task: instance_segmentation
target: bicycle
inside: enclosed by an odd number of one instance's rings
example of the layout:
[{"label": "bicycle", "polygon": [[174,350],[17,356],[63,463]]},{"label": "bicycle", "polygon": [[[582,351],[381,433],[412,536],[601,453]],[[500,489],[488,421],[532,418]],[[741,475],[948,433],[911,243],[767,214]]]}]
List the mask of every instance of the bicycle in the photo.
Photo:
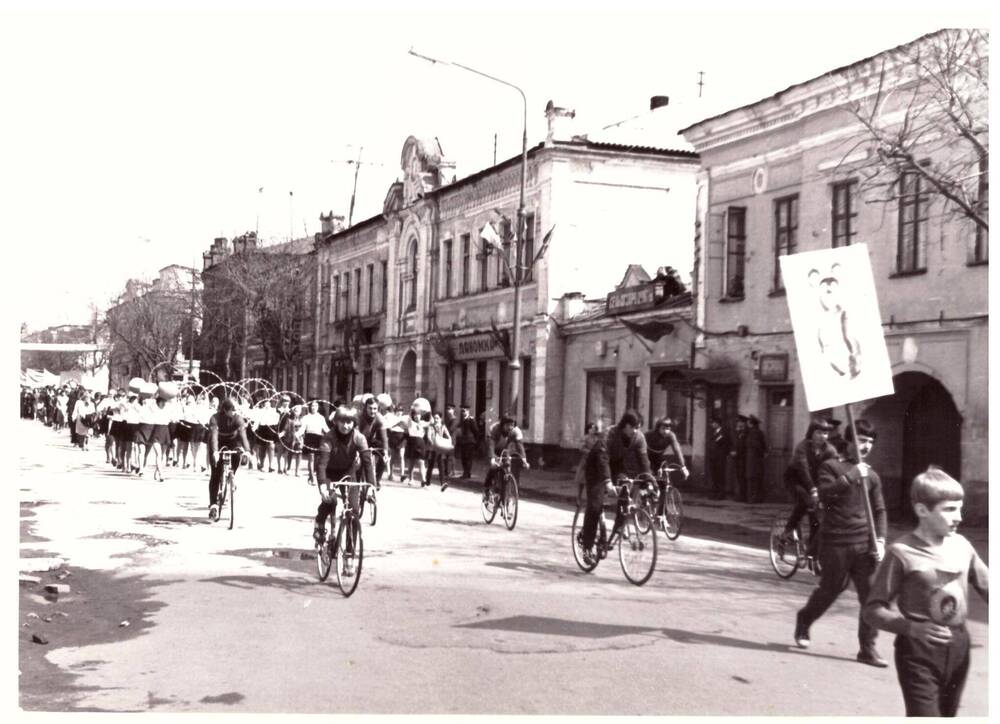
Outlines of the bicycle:
[{"label": "bicycle", "polygon": [[600,561],[607,557],[607,552],[617,543],[621,568],[627,580],[637,586],[644,585],[651,577],[655,568],[657,553],[656,529],[646,511],[636,506],[629,492],[635,481],[621,475],[615,487],[617,491],[616,513],[610,534],[602,510],[598,525],[598,535],[595,543],[596,557],[585,556],[582,544],[582,528],[584,508],[577,506],[572,525],[572,544],[574,557],[578,566],[585,572],[593,571]]},{"label": "bicycle", "polygon": [[364,551],[361,520],[350,504],[348,488],[371,488],[371,483],[353,482],[346,476],[336,484],[335,494],[341,502],[337,512],[336,526],[329,515],[324,523],[322,543],[317,544],[317,572],[320,581],[325,581],[335,564],[337,584],[345,598],[351,596],[358,586],[361,576]]},{"label": "bicycle", "polygon": [[671,474],[684,469],[683,464],[663,462],[660,466],[657,473],[657,482],[663,486],[662,494],[658,485],[647,484],[639,493],[639,505],[666,536],[670,540],[675,540],[679,537],[682,528],[683,508],[681,491],[671,483]]},{"label": "bicycle", "polygon": [[217,496],[217,502],[218,512],[213,522],[221,520],[227,499],[229,503],[229,522],[228,529],[232,531],[234,524],[235,476],[235,472],[232,467],[230,459],[232,455],[240,455],[242,460],[246,455],[244,450],[223,449],[219,453],[222,463],[222,478]]},{"label": "bicycle", "polygon": [[[370,486],[367,491],[366,497],[362,502],[362,509],[368,504],[369,518],[369,526],[375,526],[377,518],[377,497],[376,493],[378,488],[375,486]],[[385,450],[382,448],[369,448],[373,457],[373,466],[377,468],[375,464],[375,455],[385,455]]]},{"label": "bicycle", "polygon": [[[785,533],[788,517],[787,513],[779,512],[772,523],[769,535],[769,557],[773,569],[780,578],[789,579],[801,568],[807,568],[817,576],[821,573],[819,562],[815,551],[816,538],[819,528],[819,523],[814,527],[809,519],[804,527],[800,519],[788,537]],[[820,516],[819,508],[809,515]]]},{"label": "bicycle", "polygon": [[502,473],[501,491],[497,493],[495,484],[491,484],[489,488],[483,495],[481,502],[481,511],[486,524],[492,523],[499,508],[507,530],[513,530],[517,521],[519,493],[517,480],[511,470],[511,464],[512,458],[524,459],[519,455],[505,450],[491,460],[499,466]]}]

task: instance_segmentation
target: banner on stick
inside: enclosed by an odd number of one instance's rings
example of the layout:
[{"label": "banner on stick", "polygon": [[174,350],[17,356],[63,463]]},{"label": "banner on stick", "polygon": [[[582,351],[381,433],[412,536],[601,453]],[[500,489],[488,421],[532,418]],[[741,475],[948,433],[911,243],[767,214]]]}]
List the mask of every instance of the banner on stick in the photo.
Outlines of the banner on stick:
[{"label": "banner on stick", "polygon": [[886,347],[867,245],[856,244],[851,246],[798,253],[779,257],[805,392],[808,410],[814,411],[874,398],[894,393],[890,361]]}]

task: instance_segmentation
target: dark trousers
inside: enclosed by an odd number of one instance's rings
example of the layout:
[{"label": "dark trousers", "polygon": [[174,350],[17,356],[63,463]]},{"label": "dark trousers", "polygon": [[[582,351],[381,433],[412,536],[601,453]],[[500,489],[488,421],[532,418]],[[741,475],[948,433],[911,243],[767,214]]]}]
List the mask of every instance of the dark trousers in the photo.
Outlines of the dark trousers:
[{"label": "dark trousers", "polygon": [[[211,471],[209,483],[209,506],[213,505],[217,503],[218,492],[222,479],[223,461],[221,453]],[[239,467],[241,459],[240,455],[230,456],[231,469],[235,472]],[[234,449],[239,448],[232,448],[222,447],[220,451]]]},{"label": "dark trousers", "polygon": [[[831,544],[821,540],[819,552],[819,559],[822,570],[820,582],[809,598],[804,608],[799,611],[799,622],[807,628],[824,614],[845,588],[849,580],[854,583],[860,605],[864,606],[868,596],[876,565],[867,542],[856,544]],[[877,635],[877,630],[862,619],[859,612],[858,638],[861,648],[873,646]]]},{"label": "dark trousers", "polygon": [[373,460],[376,479],[376,483],[380,484],[383,477],[386,471],[387,467],[385,459],[381,453],[373,453]]},{"label": "dark trousers", "polygon": [[424,482],[429,485],[435,466],[437,466],[439,474],[439,480],[441,484],[444,484],[448,470],[449,465],[448,461],[452,458],[451,454],[435,453],[429,453],[427,464],[426,480]]},{"label": "dark trousers", "polygon": [[458,451],[463,470],[463,479],[469,479],[472,477],[471,471],[472,467],[472,463],[478,446],[474,445],[463,445],[459,446]]},{"label": "dark trousers", "polygon": [[928,644],[907,636],[897,636],[895,643],[895,660],[898,679],[902,690],[907,717],[930,716],[956,717],[970,662],[970,644],[967,629],[962,627],[951,628],[952,640],[946,644]]},{"label": "dark trousers", "polygon": [[[337,504],[337,495],[331,483],[331,499],[329,503],[321,501],[318,507],[315,521],[316,527],[322,527],[328,516],[335,515]],[[361,512],[361,497],[360,492],[361,488],[353,486],[348,489],[347,497],[351,507],[359,516]],[[332,483],[340,480],[346,476],[354,476],[353,467],[346,470],[337,470],[328,468],[326,472],[327,480]]]},{"label": "dark trousers", "polygon": [[791,532],[799,523],[804,515],[808,512],[810,529],[809,544],[809,554],[815,554],[816,544],[818,537],[818,531],[820,524],[818,512],[811,504],[809,493],[801,486],[788,484],[787,489],[796,501],[785,527],[786,532]]},{"label": "dark trousers", "polygon": [[592,483],[588,482],[584,485],[586,492],[586,506],[581,535],[581,544],[586,551],[594,546],[597,528],[603,507],[605,494],[605,482]]},{"label": "dark trousers", "polygon": [[726,457],[718,454],[712,454],[709,458],[709,464],[712,486],[712,491],[713,497],[719,498],[724,497],[725,493],[726,477]]}]

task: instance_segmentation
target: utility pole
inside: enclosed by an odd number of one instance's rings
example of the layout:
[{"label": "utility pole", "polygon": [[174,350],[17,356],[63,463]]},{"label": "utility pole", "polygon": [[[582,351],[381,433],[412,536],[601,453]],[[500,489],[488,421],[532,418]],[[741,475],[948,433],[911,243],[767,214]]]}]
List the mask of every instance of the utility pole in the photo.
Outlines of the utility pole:
[{"label": "utility pole", "polygon": [[383,167],[383,164],[375,162],[362,161],[363,146],[359,146],[357,159],[339,160],[331,160],[331,163],[343,163],[349,165],[355,165],[355,171],[353,180],[353,184],[349,207],[349,211],[347,224],[348,228],[352,225],[354,208],[355,208],[357,186],[360,168],[362,165]]},{"label": "utility pole", "polygon": [[699,71],[699,79],[697,84],[699,88],[698,97],[701,98],[702,96],[702,90],[704,83],[703,84],[704,71]]}]

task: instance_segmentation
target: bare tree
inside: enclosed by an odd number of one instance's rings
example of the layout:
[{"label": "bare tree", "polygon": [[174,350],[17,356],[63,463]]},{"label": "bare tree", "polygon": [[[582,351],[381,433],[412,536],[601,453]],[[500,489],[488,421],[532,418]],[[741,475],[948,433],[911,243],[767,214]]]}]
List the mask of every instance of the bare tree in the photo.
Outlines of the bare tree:
[{"label": "bare tree", "polygon": [[852,141],[838,169],[859,177],[859,190],[870,203],[896,202],[905,191],[900,179],[910,173],[923,180],[922,186],[944,198],[946,212],[968,218],[981,230],[988,233],[988,89],[989,33],[983,30],[945,29],[880,55],[871,65],[861,64],[830,73],[832,78],[840,84],[847,102],[847,109],[864,130]]},{"label": "bare tree", "polygon": [[184,333],[190,329],[190,292],[167,289],[162,290],[149,288],[143,293],[117,300],[106,312],[105,321],[110,342],[110,353],[116,364],[127,361],[130,374],[147,378],[156,366],[164,362],[173,362],[184,346]]}]

